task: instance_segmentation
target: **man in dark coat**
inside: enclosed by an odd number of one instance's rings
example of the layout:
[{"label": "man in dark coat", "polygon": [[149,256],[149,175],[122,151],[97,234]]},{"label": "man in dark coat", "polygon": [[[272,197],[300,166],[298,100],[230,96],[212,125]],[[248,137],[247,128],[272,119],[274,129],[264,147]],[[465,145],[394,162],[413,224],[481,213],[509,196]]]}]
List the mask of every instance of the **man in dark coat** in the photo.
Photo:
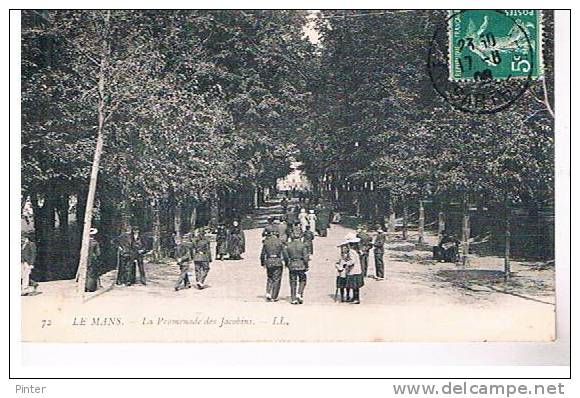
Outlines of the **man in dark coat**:
[{"label": "man in dark coat", "polygon": [[303,295],[307,281],[307,277],[306,273],[309,268],[309,255],[306,246],[301,242],[299,237],[293,234],[291,242],[287,246],[288,259],[286,264],[289,270],[290,278],[291,302],[293,304],[303,304]]},{"label": "man in dark coat", "polygon": [[266,268],[267,277],[266,296],[266,301],[278,301],[278,297],[282,278],[283,269],[283,265],[288,259],[288,253],[283,243],[275,233],[269,233],[264,240],[260,258],[262,267]]},{"label": "man in dark coat", "polygon": [[458,261],[459,257],[459,241],[455,237],[444,230],[440,241],[438,245],[433,248],[433,254],[434,260],[437,260],[441,262],[454,262]]},{"label": "man in dark coat", "polygon": [[177,246],[175,250],[175,257],[180,271],[180,275],[176,284],[174,288],[176,292],[182,288],[191,288],[191,281],[189,280],[190,264],[192,260],[192,246],[187,244],[181,239],[177,237],[176,242]]},{"label": "man in dark coat", "polygon": [[196,282],[197,289],[202,289],[206,287],[205,282],[207,276],[210,268],[210,263],[212,260],[210,244],[209,239],[205,236],[205,232],[202,228],[193,240],[193,259],[195,268]]},{"label": "man in dark coat", "polygon": [[368,271],[368,264],[369,252],[373,245],[372,238],[368,233],[365,226],[360,226],[357,236],[360,240],[359,247],[359,254],[361,265],[363,277],[367,277]]},{"label": "man in dark coat", "polygon": [[315,235],[313,231],[311,231],[310,226],[311,225],[306,225],[306,229],[303,233],[302,237],[302,241],[306,247],[308,251],[308,252],[311,256],[313,253],[313,240],[315,239]]},{"label": "man in dark coat", "polygon": [[272,233],[277,232],[278,228],[275,224],[276,219],[273,217],[269,217],[267,220],[267,224],[263,230],[262,235],[262,237],[264,237]]},{"label": "man in dark coat", "polygon": [[147,250],[148,241],[141,235],[139,227],[133,226],[130,232],[124,233],[117,238],[118,252],[118,261],[120,262],[118,269],[117,284],[124,284],[128,286],[136,283],[136,271],[135,262],[139,271],[139,277],[141,284],[146,285],[146,277],[144,267],[143,258]]},{"label": "man in dark coat", "polygon": [[30,276],[36,260],[36,245],[33,240],[32,233],[28,232],[23,234],[21,241],[21,295],[26,295],[30,293],[29,287],[32,286],[35,292],[38,285],[38,283],[32,280]]},{"label": "man in dark coat", "polygon": [[216,259],[221,261],[227,253],[227,249],[228,231],[224,224],[219,224],[216,230]]},{"label": "man in dark coat", "polygon": [[297,207],[290,207],[286,213],[286,221],[289,226],[291,226],[298,222],[298,214],[299,210],[296,209],[299,207],[295,206]]},{"label": "man in dark coat", "polygon": [[283,212],[284,213],[286,213],[288,208],[289,202],[285,195],[280,202]]},{"label": "man in dark coat", "polygon": [[386,234],[385,234],[382,226],[378,225],[377,228],[377,234],[373,243],[374,248],[375,268],[375,280],[384,280],[384,246],[386,242]]},{"label": "man in dark coat", "polygon": [[317,215],[316,224],[316,230],[320,237],[327,237],[327,231],[330,226],[330,210],[324,205],[318,205],[316,211],[316,217]]}]

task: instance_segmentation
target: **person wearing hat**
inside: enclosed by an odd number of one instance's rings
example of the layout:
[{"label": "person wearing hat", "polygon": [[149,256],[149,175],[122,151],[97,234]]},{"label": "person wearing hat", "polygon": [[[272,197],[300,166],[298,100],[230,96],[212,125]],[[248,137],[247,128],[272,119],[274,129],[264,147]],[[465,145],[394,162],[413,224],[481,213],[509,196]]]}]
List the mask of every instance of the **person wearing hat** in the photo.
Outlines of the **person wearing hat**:
[{"label": "person wearing hat", "polygon": [[358,230],[357,236],[360,240],[359,247],[359,254],[363,277],[367,277],[368,271],[368,264],[369,254],[371,249],[373,245],[372,238],[364,225],[361,225]]},{"label": "person wearing hat", "polygon": [[288,239],[288,226],[285,220],[285,216],[281,216],[279,220],[275,220],[274,224],[276,227],[279,239],[285,244],[287,243]]},{"label": "person wearing hat", "polygon": [[146,279],[143,261],[143,257],[146,252],[147,243],[140,233],[139,227],[133,226],[126,232],[115,239],[118,249],[118,255],[117,259],[118,263],[117,270],[117,284],[124,284],[131,287],[136,281],[136,263],[140,276],[140,282],[146,286]]},{"label": "person wearing hat", "polygon": [[191,288],[191,282],[189,277],[190,269],[190,264],[192,260],[192,245],[187,244],[184,240],[186,240],[180,237],[176,237],[176,242],[175,257],[180,271],[180,275],[176,284],[174,288],[176,292],[182,288]]},{"label": "person wearing hat", "polygon": [[382,226],[377,224],[377,235],[376,235],[373,243],[375,264],[375,280],[384,280],[384,246],[386,242],[386,235]]},{"label": "person wearing hat", "polygon": [[263,230],[262,235],[262,237],[264,237],[273,232],[277,231],[277,227],[278,228],[275,224],[275,222],[278,220],[273,217],[268,217],[267,222],[267,224]]},{"label": "person wearing hat", "polygon": [[96,291],[100,287],[99,270],[101,252],[99,243],[96,239],[96,235],[99,231],[95,228],[91,228],[90,231],[89,245],[89,249],[87,261],[87,266],[85,284],[85,292],[92,292]]},{"label": "person wearing hat", "polygon": [[290,236],[288,237],[296,236],[300,239],[302,239],[303,233],[302,227],[300,222],[298,221],[296,222],[295,222],[291,229]]},{"label": "person wearing hat", "polygon": [[[354,258],[356,258],[356,253],[351,254],[350,245],[350,241],[346,241],[338,245],[340,249],[340,259],[336,262],[335,266],[338,274],[336,280],[336,285],[337,293],[340,292],[340,302],[351,301],[350,295],[350,291],[346,287],[347,275],[348,269],[354,265]],[[335,293],[335,302],[337,297]]]},{"label": "person wearing hat", "polygon": [[222,222],[216,227],[216,259],[222,261],[225,255],[227,255],[228,249],[227,251],[228,231],[226,227]]},{"label": "person wearing hat", "polygon": [[286,248],[288,255],[286,264],[289,270],[289,274],[291,295],[291,304],[302,304],[304,292],[307,281],[307,276],[306,274],[309,268],[309,257],[308,250],[298,236],[292,235],[291,241]]},{"label": "person wearing hat", "polygon": [[305,230],[302,236],[302,241],[308,249],[308,252],[311,256],[313,253],[313,240],[315,239],[315,235],[313,231],[311,229],[310,225],[307,225]]},{"label": "person wearing hat", "polygon": [[316,232],[316,223],[317,217],[314,210],[310,210],[308,216],[308,225],[310,226],[310,230],[314,232],[315,230]]},{"label": "person wearing hat", "polygon": [[[341,246],[348,246],[348,254],[344,257],[348,260],[343,262],[346,273],[346,280],[344,285],[346,290],[347,301],[351,302],[354,304],[360,304],[360,290],[364,285],[363,272],[360,259],[359,250],[359,246],[361,239],[354,234],[348,234]],[[352,290],[352,299],[349,297]]]},{"label": "person wearing hat", "polygon": [[29,231],[22,234],[21,243],[21,295],[26,295],[30,294],[30,287],[32,287],[34,292],[37,290],[38,283],[32,280],[30,276],[36,260],[36,251],[37,253],[36,245],[33,239],[33,233]]},{"label": "person wearing hat", "polygon": [[205,235],[205,229],[200,229],[192,241],[193,249],[193,260],[195,269],[196,285],[200,290],[206,287],[205,281],[210,269],[210,262],[212,261],[211,252],[210,241]]},{"label": "person wearing hat", "polygon": [[278,301],[278,297],[282,278],[284,262],[288,262],[288,253],[282,241],[277,235],[278,234],[270,231],[264,239],[260,258],[262,267],[266,269],[267,278],[266,291],[266,301]]},{"label": "person wearing hat", "polygon": [[245,237],[242,229],[238,221],[233,221],[230,231],[229,235],[228,244],[229,258],[235,260],[242,260],[241,254],[245,253]]},{"label": "person wearing hat", "polygon": [[306,229],[306,225],[308,225],[309,224],[308,215],[305,208],[302,208],[300,211],[299,215],[298,213],[298,218],[301,225],[302,231],[303,233]]},{"label": "person wearing hat", "polygon": [[[139,272],[139,280],[142,285],[146,285],[146,275],[144,267],[144,256],[147,252],[147,248],[148,244],[144,236],[142,235],[139,227],[136,226],[132,228],[132,248],[134,255],[134,261],[136,262],[137,268]],[[131,284],[136,284],[136,270],[134,265],[130,268],[131,274],[131,279],[130,277]]]}]

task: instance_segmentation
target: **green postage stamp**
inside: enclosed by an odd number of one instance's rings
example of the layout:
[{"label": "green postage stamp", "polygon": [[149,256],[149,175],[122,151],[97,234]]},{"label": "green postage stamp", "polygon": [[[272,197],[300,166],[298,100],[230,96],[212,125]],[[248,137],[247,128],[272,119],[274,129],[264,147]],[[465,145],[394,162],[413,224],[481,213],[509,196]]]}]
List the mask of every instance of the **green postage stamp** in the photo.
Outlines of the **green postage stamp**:
[{"label": "green postage stamp", "polygon": [[449,77],[451,81],[503,80],[517,78],[537,79],[543,75],[542,60],[542,16],[540,10],[452,10],[448,19],[449,41],[449,64],[450,70]]}]

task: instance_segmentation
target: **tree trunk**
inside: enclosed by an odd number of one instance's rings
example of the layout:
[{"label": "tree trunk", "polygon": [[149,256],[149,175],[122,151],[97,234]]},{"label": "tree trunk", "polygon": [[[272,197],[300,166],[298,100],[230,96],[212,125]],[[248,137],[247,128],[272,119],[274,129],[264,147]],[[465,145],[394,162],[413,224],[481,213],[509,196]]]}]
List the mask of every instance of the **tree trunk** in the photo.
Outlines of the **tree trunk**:
[{"label": "tree trunk", "polygon": [[160,208],[160,202],[157,198],[153,202],[153,254],[156,259],[160,259],[162,257],[161,248],[161,231]]},{"label": "tree trunk", "polygon": [[402,233],[402,237],[405,242],[408,238],[408,208],[406,202],[404,202],[403,207]]},{"label": "tree trunk", "polygon": [[388,230],[388,234],[393,235],[396,233],[396,215],[395,211],[394,202],[392,198],[389,198],[389,211]]},{"label": "tree trunk", "polygon": [[84,220],[79,264],[77,272],[77,292],[82,298],[84,295],[87,267],[88,253],[94,201],[96,192],[97,180],[99,169],[99,165],[104,143],[105,111],[106,104],[105,75],[107,73],[110,50],[109,44],[107,39],[110,20],[111,12],[107,11],[105,15],[104,35],[101,44],[101,55],[97,86],[99,97],[97,109],[98,115],[97,138],[90,179]]},{"label": "tree trunk", "polygon": [[176,234],[176,238],[180,239],[181,237],[181,227],[182,221],[181,223],[182,211],[182,207],[180,202],[176,200],[174,211],[174,229]]},{"label": "tree trunk", "polygon": [[505,213],[505,242],[504,265],[504,278],[506,282],[510,279],[510,274],[511,270],[510,261],[511,237],[511,213],[509,207],[506,200]]},{"label": "tree trunk", "polygon": [[462,261],[462,265],[466,267],[468,260],[469,249],[470,229],[470,219],[468,209],[468,204],[466,199],[464,199],[463,210],[462,236],[462,246],[463,252]]},{"label": "tree trunk", "polygon": [[445,220],[445,216],[443,211],[439,211],[438,216],[438,235],[439,241],[443,235],[444,230],[445,232],[446,225]]},{"label": "tree trunk", "polygon": [[424,236],[425,218],[425,214],[424,210],[423,201],[419,201],[419,209],[418,230],[418,241],[420,244],[424,243]]},{"label": "tree trunk", "polygon": [[190,226],[191,230],[195,230],[197,221],[197,204],[194,204],[191,212],[190,219]]}]

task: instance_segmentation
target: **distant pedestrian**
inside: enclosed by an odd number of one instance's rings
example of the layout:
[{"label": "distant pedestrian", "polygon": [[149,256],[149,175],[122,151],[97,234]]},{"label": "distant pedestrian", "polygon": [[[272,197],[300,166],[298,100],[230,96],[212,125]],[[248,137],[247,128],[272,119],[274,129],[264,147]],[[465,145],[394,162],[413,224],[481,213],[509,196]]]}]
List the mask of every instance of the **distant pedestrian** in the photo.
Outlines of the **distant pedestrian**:
[{"label": "distant pedestrian", "polygon": [[205,231],[201,228],[193,240],[193,258],[195,269],[196,283],[197,289],[204,289],[206,286],[205,281],[209,272],[212,259],[209,239],[205,235]]},{"label": "distant pedestrian", "polygon": [[331,212],[329,208],[322,204],[318,204],[316,210],[316,231],[320,237],[327,237],[327,231],[330,226],[330,214]]},{"label": "distant pedestrian", "polygon": [[242,259],[241,255],[245,252],[245,237],[243,231],[240,226],[238,221],[233,221],[230,231],[229,235],[228,244],[229,258],[234,260],[238,260]]},{"label": "distant pedestrian", "polygon": [[386,235],[382,226],[377,224],[377,234],[375,237],[373,244],[374,249],[375,269],[375,280],[384,280],[384,246],[386,242]]},{"label": "distant pedestrian", "polygon": [[274,225],[275,221],[276,221],[275,217],[268,217],[267,221],[267,225],[264,228],[262,232],[262,237],[264,237],[268,235],[273,232],[276,232],[277,230],[277,226]]},{"label": "distant pedestrian", "polygon": [[368,277],[368,264],[369,254],[372,247],[372,238],[369,234],[365,226],[361,225],[358,230],[357,236],[360,240],[359,247],[359,254],[362,270],[363,277]]},{"label": "distant pedestrian", "polygon": [[175,257],[179,267],[180,275],[174,288],[176,292],[182,288],[191,288],[191,282],[189,276],[190,270],[190,266],[192,258],[191,246],[186,244],[181,238],[177,238],[176,241]]},{"label": "distant pedestrian", "polygon": [[282,216],[281,219],[275,221],[274,225],[276,226],[278,234],[279,239],[285,244],[287,243],[288,239],[288,227],[284,216]]},{"label": "distant pedestrian", "polygon": [[302,208],[298,216],[299,221],[301,225],[303,233],[306,229],[306,225],[308,225],[309,224],[308,215],[305,208]]},{"label": "distant pedestrian", "polygon": [[315,239],[315,235],[312,231],[310,227],[310,225],[307,225],[302,237],[302,241],[305,245],[307,247],[308,251],[309,254],[312,255],[314,251],[313,246],[313,240]]},{"label": "distant pedestrian", "polygon": [[310,227],[310,230],[314,232],[315,230],[316,232],[316,223],[317,217],[314,210],[310,210],[308,216],[308,223]]},{"label": "distant pedestrian", "polygon": [[288,204],[289,204],[288,200],[286,196],[284,196],[281,201],[280,203],[282,207],[283,213],[286,213],[288,208]]},{"label": "distant pedestrian", "polygon": [[292,227],[289,237],[291,238],[291,237],[295,236],[299,239],[302,239],[303,235],[302,227],[300,222],[298,221],[296,221]]},{"label": "distant pedestrian", "polygon": [[223,223],[220,223],[216,230],[216,259],[222,261],[228,252],[227,247],[228,235],[228,231],[226,227]]}]

